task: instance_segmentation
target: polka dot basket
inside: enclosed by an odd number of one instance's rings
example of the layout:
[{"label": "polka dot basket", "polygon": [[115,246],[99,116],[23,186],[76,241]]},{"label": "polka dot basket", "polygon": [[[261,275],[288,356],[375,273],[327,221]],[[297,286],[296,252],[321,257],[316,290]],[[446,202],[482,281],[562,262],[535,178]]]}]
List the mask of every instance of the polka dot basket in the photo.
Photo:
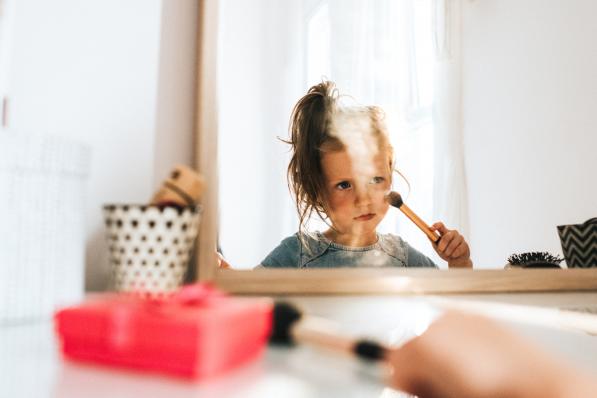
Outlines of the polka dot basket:
[{"label": "polka dot basket", "polygon": [[201,210],[199,206],[183,208],[139,205],[114,204],[104,206],[103,210],[107,241],[110,252],[111,276],[112,290],[148,294],[156,294],[167,293],[177,289],[182,283],[188,268],[189,260],[198,232]]}]

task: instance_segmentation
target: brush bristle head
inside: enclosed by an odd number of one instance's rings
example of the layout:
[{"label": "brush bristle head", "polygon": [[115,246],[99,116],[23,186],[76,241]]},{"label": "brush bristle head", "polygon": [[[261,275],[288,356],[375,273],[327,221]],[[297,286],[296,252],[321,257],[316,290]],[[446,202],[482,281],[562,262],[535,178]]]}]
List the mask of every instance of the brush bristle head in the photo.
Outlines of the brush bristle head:
[{"label": "brush bristle head", "polygon": [[515,254],[511,255],[507,260],[509,264],[520,267],[525,268],[561,268],[559,264],[563,261],[563,258],[551,254],[547,252],[525,252],[527,253]]},{"label": "brush bristle head", "polygon": [[402,206],[403,202],[401,195],[397,192],[393,191],[390,191],[386,196],[386,201],[391,205],[397,208],[401,207]]},{"label": "brush bristle head", "polygon": [[277,344],[291,345],[295,343],[290,332],[292,326],[301,319],[302,314],[296,307],[289,303],[283,302],[274,303],[272,333],[270,337],[270,343]]}]

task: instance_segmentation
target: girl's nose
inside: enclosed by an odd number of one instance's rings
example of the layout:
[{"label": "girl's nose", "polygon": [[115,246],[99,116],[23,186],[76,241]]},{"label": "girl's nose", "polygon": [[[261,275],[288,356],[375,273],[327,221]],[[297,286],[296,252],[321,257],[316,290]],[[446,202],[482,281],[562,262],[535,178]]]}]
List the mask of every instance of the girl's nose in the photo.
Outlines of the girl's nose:
[{"label": "girl's nose", "polygon": [[358,206],[366,206],[370,204],[371,204],[371,194],[369,191],[368,187],[360,187],[356,190],[355,195],[356,193],[355,200],[355,205]]}]

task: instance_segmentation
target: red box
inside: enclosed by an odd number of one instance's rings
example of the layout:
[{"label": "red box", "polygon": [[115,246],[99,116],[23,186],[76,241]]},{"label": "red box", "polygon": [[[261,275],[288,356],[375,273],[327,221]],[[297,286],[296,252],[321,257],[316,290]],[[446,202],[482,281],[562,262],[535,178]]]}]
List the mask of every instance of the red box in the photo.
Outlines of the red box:
[{"label": "red box", "polygon": [[101,294],[78,306],[62,309],[55,314],[55,326],[61,341],[62,353],[69,359],[113,365],[172,374],[195,379],[213,376],[258,356],[267,343],[272,323],[272,301],[264,298],[240,298],[228,296],[206,285],[198,284],[185,287],[173,296],[158,300],[114,293]]}]

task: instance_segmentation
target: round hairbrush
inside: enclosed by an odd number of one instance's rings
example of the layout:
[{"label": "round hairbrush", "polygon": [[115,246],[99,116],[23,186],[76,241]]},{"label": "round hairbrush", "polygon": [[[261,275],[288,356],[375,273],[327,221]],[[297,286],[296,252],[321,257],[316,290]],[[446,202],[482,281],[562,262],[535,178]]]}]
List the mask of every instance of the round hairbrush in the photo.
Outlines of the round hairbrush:
[{"label": "round hairbrush", "polygon": [[563,260],[563,258],[551,254],[547,252],[524,252],[526,253],[513,254],[507,258],[509,265],[522,268],[561,268],[560,264]]}]

